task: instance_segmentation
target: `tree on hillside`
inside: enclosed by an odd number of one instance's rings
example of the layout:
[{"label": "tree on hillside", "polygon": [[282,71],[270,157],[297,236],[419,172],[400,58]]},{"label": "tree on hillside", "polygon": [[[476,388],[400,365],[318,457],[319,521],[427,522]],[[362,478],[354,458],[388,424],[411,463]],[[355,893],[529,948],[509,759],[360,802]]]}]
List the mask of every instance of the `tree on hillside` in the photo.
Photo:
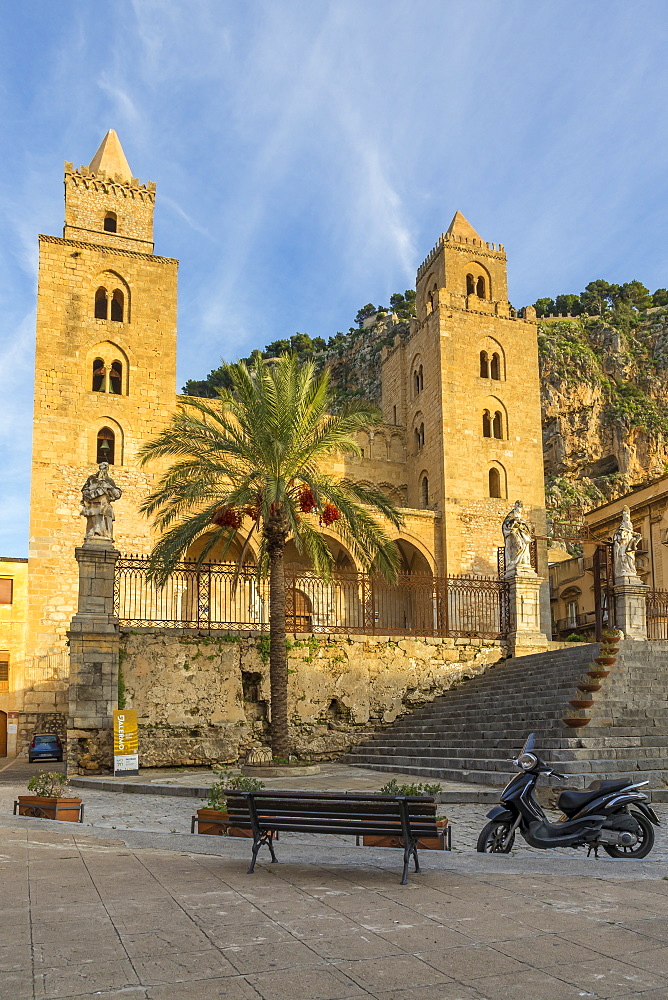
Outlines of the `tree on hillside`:
[{"label": "tree on hillside", "polygon": [[620,286],[618,301],[627,303],[639,311],[652,307],[653,303],[653,299],[651,293],[639,280],[629,281]]},{"label": "tree on hillside", "polygon": [[400,319],[407,319],[416,315],[416,305],[415,307],[416,293],[414,289],[408,289],[403,293],[394,293],[390,298],[390,305],[392,309]]},{"label": "tree on hillside", "polygon": [[537,318],[544,318],[555,314],[555,301],[551,298],[543,297],[545,298],[540,298],[534,303],[534,307],[536,310]]},{"label": "tree on hillside", "polygon": [[358,311],[355,318],[357,324],[359,328],[362,328],[365,320],[378,312],[381,307],[375,307],[372,303],[368,303],[360,309]]},{"label": "tree on hillside", "polygon": [[555,303],[555,309],[554,311],[556,315],[565,315],[569,314],[574,316],[583,313],[583,308],[580,296],[573,294],[562,294],[557,296]]},{"label": "tree on hillside", "polygon": [[247,538],[254,533],[260,544],[259,573],[269,575],[270,634],[271,739],[274,756],[289,756],[284,554],[289,538],[306,555],[316,572],[327,578],[332,571],[332,558],[320,526],[334,530],[360,565],[394,579],[399,555],[377,518],[384,518],[398,528],[403,520],[395,504],[376,488],[331,475],[327,470],[335,454],[360,455],[355,433],[380,420],[376,410],[360,403],[336,415],[329,413],[331,398],[328,371],[318,376],[313,363],[285,354],[270,362],[256,356],[250,368],[243,362],[224,366],[231,386],[220,390],[217,400],[185,399],[165,430],[140,450],[141,464],[164,457],[173,461],[141,508],[160,534],[151,556],[151,574],[162,583],[195,541],[208,531],[200,562],[220,543],[228,547],[244,524]]},{"label": "tree on hillside", "polygon": [[661,288],[656,290],[653,294],[652,299],[652,303],[655,307],[668,305],[668,289]]}]

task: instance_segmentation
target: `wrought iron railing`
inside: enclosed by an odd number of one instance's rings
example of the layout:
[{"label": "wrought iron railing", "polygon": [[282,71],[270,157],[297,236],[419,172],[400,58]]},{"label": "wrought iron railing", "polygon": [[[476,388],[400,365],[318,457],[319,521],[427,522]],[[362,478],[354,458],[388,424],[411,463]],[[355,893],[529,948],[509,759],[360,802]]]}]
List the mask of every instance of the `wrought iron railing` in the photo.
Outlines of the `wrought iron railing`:
[{"label": "wrought iron railing", "polygon": [[[286,569],[286,611],[288,632],[401,635],[501,638],[509,632],[508,585],[500,579],[481,577],[433,577],[426,575],[400,575],[394,585],[363,573],[338,574],[326,581],[314,574]],[[269,631],[269,586],[251,569],[236,570],[230,565],[180,562],[162,587],[149,577],[147,557],[121,557],[116,564],[115,587],[115,613],[124,628],[150,627],[226,631],[252,634]]]},{"label": "wrought iron railing", "polygon": [[668,591],[650,589],[646,595],[646,609],[647,637],[651,640],[668,640]]}]

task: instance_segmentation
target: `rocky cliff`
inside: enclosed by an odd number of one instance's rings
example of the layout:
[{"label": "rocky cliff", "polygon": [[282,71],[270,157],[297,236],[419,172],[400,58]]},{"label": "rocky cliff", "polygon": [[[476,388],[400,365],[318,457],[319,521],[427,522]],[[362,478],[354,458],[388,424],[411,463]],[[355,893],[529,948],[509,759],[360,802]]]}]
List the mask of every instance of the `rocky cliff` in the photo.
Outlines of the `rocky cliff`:
[{"label": "rocky cliff", "polygon": [[557,502],[595,506],[665,474],[668,466],[668,309],[658,306],[638,315],[630,313],[605,318],[585,316],[547,320],[539,323],[539,353],[541,369],[543,435],[547,492]]}]

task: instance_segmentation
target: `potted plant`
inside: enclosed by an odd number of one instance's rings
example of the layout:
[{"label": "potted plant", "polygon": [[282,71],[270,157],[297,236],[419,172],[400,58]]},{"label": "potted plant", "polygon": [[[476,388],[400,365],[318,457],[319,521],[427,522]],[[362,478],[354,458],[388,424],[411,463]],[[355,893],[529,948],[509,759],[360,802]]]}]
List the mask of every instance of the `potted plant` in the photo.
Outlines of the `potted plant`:
[{"label": "potted plant", "polygon": [[[397,780],[393,778],[378,790],[382,794],[411,796],[418,795],[435,795],[439,793],[442,787],[439,783],[433,784],[424,783],[399,785]],[[436,824],[439,834],[435,837],[423,837],[418,839],[416,846],[421,849],[434,850],[448,850],[448,820],[446,816],[436,816]],[[363,846],[388,847],[404,847],[403,838],[398,836],[378,835],[366,835],[362,836]]]},{"label": "potted plant", "polygon": [[197,810],[197,816],[193,817],[192,828],[193,833],[196,822],[198,834],[232,836],[243,837],[247,838],[252,837],[252,831],[234,827],[230,822],[224,790],[252,791],[259,791],[265,787],[263,782],[258,779],[240,774],[235,775],[228,771],[222,771],[214,767],[214,771],[220,772],[220,779],[211,785],[206,806]]},{"label": "potted plant", "polygon": [[583,678],[577,683],[577,689],[583,692],[590,693],[599,691],[601,687],[601,684],[599,680],[592,678],[591,679]]},{"label": "potted plant", "polygon": [[583,711],[579,710],[573,716],[561,718],[563,723],[570,728],[580,728],[586,726],[591,721],[590,718],[585,715]]},{"label": "potted plant", "polygon": [[595,680],[607,677],[611,671],[603,666],[599,666],[595,664],[591,664],[590,668],[587,672],[588,676]]},{"label": "potted plant", "polygon": [[66,797],[60,794],[64,787],[69,784],[69,779],[65,773],[41,771],[29,779],[27,786],[29,791],[35,794],[27,795],[19,795],[14,808],[15,815],[18,807],[18,815],[46,818],[63,821],[78,822],[83,822],[83,805],[81,799],[77,797]]}]

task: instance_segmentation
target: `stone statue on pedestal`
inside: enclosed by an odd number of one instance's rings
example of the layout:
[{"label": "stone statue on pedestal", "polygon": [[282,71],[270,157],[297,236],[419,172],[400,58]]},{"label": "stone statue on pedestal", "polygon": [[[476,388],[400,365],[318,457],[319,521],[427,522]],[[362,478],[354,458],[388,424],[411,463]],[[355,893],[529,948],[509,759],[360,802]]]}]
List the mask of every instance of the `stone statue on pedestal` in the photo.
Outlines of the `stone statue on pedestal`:
[{"label": "stone statue on pedestal", "polygon": [[79,514],[87,519],[85,539],[102,538],[113,540],[113,529],[114,515],[112,502],[119,499],[123,493],[109,476],[109,464],[103,461],[98,467],[98,472],[88,477],[82,489],[82,502]]},{"label": "stone statue on pedestal", "polygon": [[512,509],[506,516],[502,525],[505,553],[505,569],[506,575],[513,574],[533,573],[531,562],[531,547],[532,534],[530,526],[524,517],[522,501],[517,500]]},{"label": "stone statue on pedestal", "polygon": [[636,553],[641,541],[641,534],[634,531],[630,516],[630,510],[628,506],[623,506],[621,522],[613,536],[613,567],[615,583],[632,582],[639,582],[636,566]]}]

